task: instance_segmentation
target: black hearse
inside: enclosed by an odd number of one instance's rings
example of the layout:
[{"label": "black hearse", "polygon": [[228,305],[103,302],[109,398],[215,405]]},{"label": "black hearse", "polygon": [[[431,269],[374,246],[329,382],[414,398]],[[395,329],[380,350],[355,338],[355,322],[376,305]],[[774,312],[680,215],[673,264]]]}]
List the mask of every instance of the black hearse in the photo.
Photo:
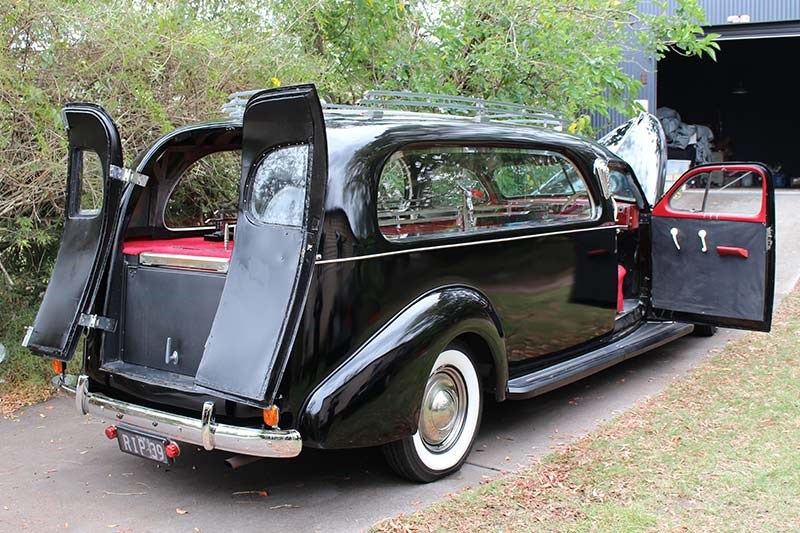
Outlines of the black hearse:
[{"label": "black hearse", "polygon": [[[256,457],[294,457],[305,447],[336,448],[383,446],[392,468],[411,480],[432,481],[460,468],[478,431],[483,401],[530,398],[694,331],[712,332],[715,325],[769,331],[772,311],[774,256],[773,190],[768,170],[758,164],[723,164],[692,168],[661,195],[665,182],[664,135],[655,119],[643,114],[598,143],[561,132],[562,123],[550,115],[512,104],[401,93],[376,93],[370,106],[322,106],[312,85],[273,89],[233,98],[227,108],[239,119],[182,127],[163,137],[124,168],[119,135],[111,118],[98,105],[70,104],[63,111],[69,142],[65,225],[57,261],[40,309],[23,342],[34,353],[58,361],[70,361],[84,332],[82,373],[68,377],[58,362],[61,386],[76,395],[77,410],[111,420],[106,432],[126,452],[169,464],[185,443]],[[193,179],[226,180],[229,194],[205,199],[182,188]],[[736,187],[745,174],[759,184],[755,189]],[[408,111],[417,105],[435,112]]]}]

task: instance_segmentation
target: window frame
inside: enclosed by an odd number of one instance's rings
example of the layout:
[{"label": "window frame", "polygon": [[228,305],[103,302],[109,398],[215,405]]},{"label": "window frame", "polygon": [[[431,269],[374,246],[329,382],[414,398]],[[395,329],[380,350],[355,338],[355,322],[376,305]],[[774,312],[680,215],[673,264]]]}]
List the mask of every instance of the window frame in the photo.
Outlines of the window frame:
[{"label": "window frame", "polygon": [[237,204],[241,202],[241,146],[232,148],[228,147],[220,149],[206,152],[200,157],[196,159],[183,168],[168,190],[162,207],[161,218],[161,224],[166,231],[173,232],[179,232],[206,231],[215,229],[215,225],[207,225],[174,227],[170,226],[167,221],[167,213],[170,202],[176,190],[183,181],[187,173],[197,164],[205,158],[219,154],[224,153],[238,152],[239,156],[238,158],[239,162],[237,169],[238,178],[236,182],[237,198]]},{"label": "window frame", "polygon": [[[592,172],[587,179],[587,172],[576,162],[579,158],[572,155],[562,147],[541,143],[526,143],[500,142],[488,140],[443,140],[438,142],[411,142],[396,146],[386,153],[375,168],[371,189],[372,201],[371,216],[374,229],[383,243],[400,248],[413,248],[420,243],[433,242],[445,242],[479,241],[495,238],[499,235],[508,235],[548,233],[554,231],[561,231],[565,228],[583,229],[595,226],[602,218],[604,210],[602,199],[598,197],[600,185],[592,182],[597,179]],[[516,226],[496,226],[476,231],[438,232],[427,235],[408,236],[395,239],[388,238],[381,229],[378,211],[378,192],[381,177],[386,166],[397,152],[412,150],[428,150],[437,148],[475,148],[523,150],[535,152],[550,152],[564,158],[571,164],[586,187],[592,215],[585,219],[566,221],[559,221],[548,224],[535,223],[531,222]],[[494,184],[484,184],[490,197],[507,198],[501,195]]]}]

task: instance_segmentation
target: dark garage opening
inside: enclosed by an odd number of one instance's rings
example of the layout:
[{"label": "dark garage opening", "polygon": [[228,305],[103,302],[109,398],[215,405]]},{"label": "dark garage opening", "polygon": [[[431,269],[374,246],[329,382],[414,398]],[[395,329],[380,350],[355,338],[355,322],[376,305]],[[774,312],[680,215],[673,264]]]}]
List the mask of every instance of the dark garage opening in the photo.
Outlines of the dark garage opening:
[{"label": "dark garage opening", "polygon": [[797,96],[798,89],[792,70],[800,48],[800,37],[730,40],[721,41],[717,63],[708,58],[698,59],[672,54],[658,62],[657,87],[657,107],[667,106],[679,112],[684,123],[705,125],[711,128],[715,137],[713,146],[716,151],[726,147],[725,159],[730,160],[765,162],[774,172],[780,164],[783,170],[776,173],[776,185],[788,186],[792,177],[800,176],[800,150],[797,145],[800,113]]}]

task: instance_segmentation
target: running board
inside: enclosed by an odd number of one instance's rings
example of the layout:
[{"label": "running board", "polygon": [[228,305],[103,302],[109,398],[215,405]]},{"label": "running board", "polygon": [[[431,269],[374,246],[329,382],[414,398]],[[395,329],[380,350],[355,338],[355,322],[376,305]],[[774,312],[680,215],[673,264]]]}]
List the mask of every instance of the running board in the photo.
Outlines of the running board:
[{"label": "running board", "polygon": [[645,322],[633,332],[620,338],[611,344],[580,356],[528,374],[508,380],[507,397],[511,399],[523,399],[542,394],[585,377],[686,335],[692,332],[694,328],[692,324],[669,322]]}]

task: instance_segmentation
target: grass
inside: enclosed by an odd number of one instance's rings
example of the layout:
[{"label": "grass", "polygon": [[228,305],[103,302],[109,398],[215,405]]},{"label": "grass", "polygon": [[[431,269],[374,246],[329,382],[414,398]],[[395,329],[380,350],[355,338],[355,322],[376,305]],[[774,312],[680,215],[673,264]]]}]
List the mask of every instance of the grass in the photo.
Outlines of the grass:
[{"label": "grass", "polygon": [[605,424],[585,438],[561,448],[519,472],[509,473],[415,513],[375,525],[374,531],[721,531],[800,531],[800,329],[800,290],[796,290],[778,309],[771,334],[749,333],[727,345],[709,360],[663,392]]},{"label": "grass", "polygon": [[53,375],[50,360],[32,356],[29,351],[21,346],[26,327],[32,324],[43,292],[40,288],[15,285],[10,287],[0,282],[0,342],[8,349],[9,356],[7,360],[0,364],[0,414],[8,414],[19,408],[46,400],[53,392],[48,382]]}]

